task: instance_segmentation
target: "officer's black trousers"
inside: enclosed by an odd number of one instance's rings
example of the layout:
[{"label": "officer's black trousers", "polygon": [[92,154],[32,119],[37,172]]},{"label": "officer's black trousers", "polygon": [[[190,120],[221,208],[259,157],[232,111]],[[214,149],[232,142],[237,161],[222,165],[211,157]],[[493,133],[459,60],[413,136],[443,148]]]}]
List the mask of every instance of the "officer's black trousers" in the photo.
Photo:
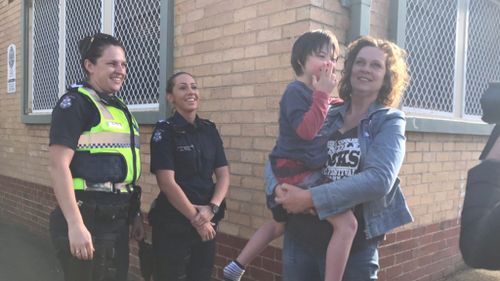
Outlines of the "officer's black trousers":
[{"label": "officer's black trousers", "polygon": [[[127,219],[119,216],[114,219],[103,219],[99,216],[81,211],[84,222],[87,228],[91,233],[95,250],[94,255],[94,259],[90,261],[85,261],[74,258],[71,254],[69,249],[67,224],[60,208],[56,208],[51,214],[50,219],[50,229],[51,237],[63,270],[66,281],[123,281],[127,280],[129,260],[129,227]],[[112,268],[112,274],[97,274],[102,271],[102,259],[97,258],[97,256],[107,252],[107,267]],[[114,257],[110,260],[111,255]]]},{"label": "officer's black trousers", "polygon": [[211,275],[214,263],[215,253],[215,240],[203,242],[197,232],[191,225],[183,223],[175,223],[160,222],[153,224],[152,233],[153,250],[155,258],[155,266],[154,281],[209,281]]}]

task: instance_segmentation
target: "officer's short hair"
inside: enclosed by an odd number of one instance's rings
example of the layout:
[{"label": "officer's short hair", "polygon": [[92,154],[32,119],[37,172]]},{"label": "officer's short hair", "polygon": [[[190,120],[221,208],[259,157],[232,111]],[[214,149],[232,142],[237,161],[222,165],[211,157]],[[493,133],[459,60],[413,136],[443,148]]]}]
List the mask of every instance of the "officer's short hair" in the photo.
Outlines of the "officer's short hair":
[{"label": "officer's short hair", "polygon": [[88,74],[88,73],[83,62],[87,59],[94,64],[96,63],[97,59],[101,57],[104,50],[107,46],[115,46],[119,47],[126,53],[125,49],[122,42],[116,38],[108,34],[102,33],[96,33],[96,34],[88,36],[84,38],[79,41],[78,47],[81,57],[80,63],[84,71]]},{"label": "officer's short hair", "polygon": [[299,76],[303,74],[303,70],[302,68],[305,64],[308,55],[310,55],[314,52],[318,52],[325,46],[331,47],[333,51],[333,56],[338,56],[339,50],[340,52],[338,41],[334,34],[327,30],[312,30],[304,33],[297,39],[293,45],[292,49],[291,58],[291,64],[293,68],[296,75]]}]

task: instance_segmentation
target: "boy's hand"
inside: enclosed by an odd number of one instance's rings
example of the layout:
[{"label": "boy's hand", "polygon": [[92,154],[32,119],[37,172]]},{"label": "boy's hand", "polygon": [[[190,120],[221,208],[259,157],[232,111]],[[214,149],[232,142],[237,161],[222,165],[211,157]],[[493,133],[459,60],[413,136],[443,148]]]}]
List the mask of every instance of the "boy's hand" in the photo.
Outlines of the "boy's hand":
[{"label": "boy's hand", "polygon": [[323,67],[322,68],[319,73],[319,78],[317,78],[314,74],[312,77],[312,82],[313,88],[317,91],[319,91],[330,94],[333,90],[336,87],[337,83],[334,64],[332,61],[327,61],[329,62],[325,62]]}]

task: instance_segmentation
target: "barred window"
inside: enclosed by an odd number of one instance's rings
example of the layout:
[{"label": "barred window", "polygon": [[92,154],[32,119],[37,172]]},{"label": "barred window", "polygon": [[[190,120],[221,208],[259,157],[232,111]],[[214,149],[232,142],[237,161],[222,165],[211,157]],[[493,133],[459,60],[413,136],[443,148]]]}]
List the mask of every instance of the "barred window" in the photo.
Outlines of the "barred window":
[{"label": "barred window", "polygon": [[57,100],[71,84],[80,81],[85,77],[80,65],[80,56],[78,50],[78,41],[86,36],[100,31],[105,33],[112,34],[123,42],[127,53],[127,78],[119,94],[133,110],[140,111],[159,110],[160,84],[160,4],[166,1],[158,0],[139,1],[135,0],[117,0],[113,1],[99,0],[31,0],[28,4],[28,16],[31,24],[29,40],[30,49],[29,60],[28,90],[29,102],[27,113],[42,114],[50,113]]},{"label": "barred window", "polygon": [[405,47],[408,52],[408,61],[411,78],[411,83],[406,93],[403,103],[403,110],[419,115],[430,115],[464,119],[477,119],[482,113],[480,108],[479,99],[490,81],[500,80],[500,35],[498,31],[500,24],[500,0],[442,0],[438,1],[416,0],[407,0],[406,7]]}]

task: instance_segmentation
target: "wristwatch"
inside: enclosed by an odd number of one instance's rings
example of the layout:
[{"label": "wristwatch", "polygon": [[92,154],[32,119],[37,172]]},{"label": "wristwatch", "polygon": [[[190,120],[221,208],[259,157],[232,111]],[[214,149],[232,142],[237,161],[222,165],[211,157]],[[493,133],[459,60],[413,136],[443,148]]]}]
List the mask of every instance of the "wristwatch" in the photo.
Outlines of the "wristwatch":
[{"label": "wristwatch", "polygon": [[219,206],[215,204],[210,202],[209,204],[208,204],[211,209],[211,211],[214,215],[215,214],[219,211]]}]

